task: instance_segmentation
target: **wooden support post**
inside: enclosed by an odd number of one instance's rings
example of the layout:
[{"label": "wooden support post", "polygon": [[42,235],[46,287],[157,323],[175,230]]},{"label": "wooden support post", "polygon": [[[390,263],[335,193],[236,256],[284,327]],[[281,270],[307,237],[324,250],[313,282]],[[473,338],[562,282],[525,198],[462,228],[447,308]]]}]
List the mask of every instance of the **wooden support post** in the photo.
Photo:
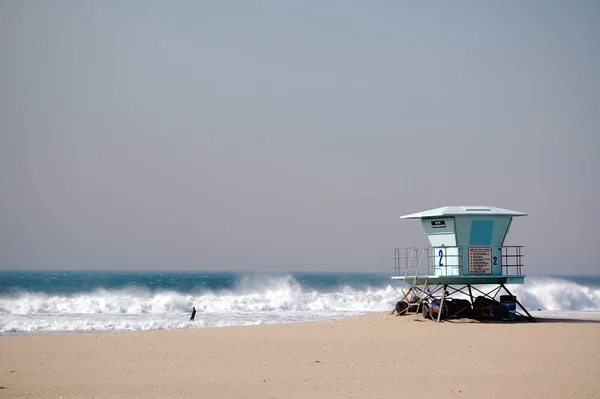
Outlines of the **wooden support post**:
[{"label": "wooden support post", "polygon": [[471,305],[474,305],[473,295],[472,294],[471,285],[469,285],[471,284],[467,285],[469,292],[470,299],[471,301]]},{"label": "wooden support post", "polygon": [[413,290],[413,286],[411,284],[411,287],[409,289],[404,295],[401,300],[402,301],[404,301],[412,291]]},{"label": "wooden support post", "polygon": [[443,289],[443,291],[439,307],[438,315],[437,320],[438,324],[439,323],[441,319],[441,317],[444,301],[445,300],[447,284],[444,284]]}]

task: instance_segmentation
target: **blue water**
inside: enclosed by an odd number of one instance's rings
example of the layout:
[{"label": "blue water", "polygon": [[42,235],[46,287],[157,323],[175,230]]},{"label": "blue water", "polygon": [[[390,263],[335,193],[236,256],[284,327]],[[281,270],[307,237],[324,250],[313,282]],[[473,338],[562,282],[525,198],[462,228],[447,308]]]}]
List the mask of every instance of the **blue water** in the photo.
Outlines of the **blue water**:
[{"label": "blue water", "polygon": [[[391,280],[389,275],[356,273],[245,273],[223,272],[66,272],[0,271],[0,334],[18,334],[99,331],[118,331],[192,328],[293,322],[332,319],[381,311],[389,311],[402,296],[399,282]],[[511,285],[511,290],[526,308],[539,315],[600,319],[600,276],[557,276],[553,277],[527,277],[525,285]],[[188,321],[193,305],[198,311],[195,322]]]},{"label": "blue water", "polygon": [[271,273],[211,272],[58,272],[40,272],[36,271],[12,272],[0,271],[0,295],[17,291],[45,292],[51,294],[68,294],[92,291],[99,288],[110,289],[120,289],[137,287],[154,291],[161,290],[174,290],[184,293],[233,289],[237,287],[247,285],[251,282],[259,284],[271,280],[291,277],[306,289],[324,291],[336,290],[341,286],[349,286],[360,289],[365,289],[371,286],[378,286],[390,284],[390,276],[382,274],[344,273]]}]

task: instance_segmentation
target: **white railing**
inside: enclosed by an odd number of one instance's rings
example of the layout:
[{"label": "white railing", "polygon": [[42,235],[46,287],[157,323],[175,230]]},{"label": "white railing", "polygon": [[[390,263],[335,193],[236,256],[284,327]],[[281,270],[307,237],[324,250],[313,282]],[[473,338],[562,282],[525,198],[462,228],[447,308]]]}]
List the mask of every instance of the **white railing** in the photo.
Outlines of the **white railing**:
[{"label": "white railing", "polygon": [[[401,248],[394,248],[394,267],[394,276],[418,276],[420,271],[425,271],[422,262],[425,255],[427,258],[427,266],[426,275],[433,276],[442,276],[463,275],[463,247],[457,246],[443,246],[441,247],[429,247],[420,251],[417,247]],[[502,275],[522,275],[523,257],[522,250],[523,246],[502,246],[501,253]]]}]

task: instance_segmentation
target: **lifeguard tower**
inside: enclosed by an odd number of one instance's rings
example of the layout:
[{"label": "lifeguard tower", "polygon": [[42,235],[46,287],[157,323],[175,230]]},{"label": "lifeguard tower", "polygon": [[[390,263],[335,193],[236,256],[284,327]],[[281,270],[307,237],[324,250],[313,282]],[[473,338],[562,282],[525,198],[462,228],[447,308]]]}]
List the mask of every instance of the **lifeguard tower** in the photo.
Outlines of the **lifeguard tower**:
[{"label": "lifeguard tower", "polygon": [[[473,290],[493,302],[502,289],[509,295],[500,297],[513,306],[507,318],[511,320],[526,316],[516,310],[517,303],[529,320],[534,321],[532,317],[506,287],[506,284],[523,284],[525,277],[522,273],[522,246],[504,246],[504,242],[514,217],[526,216],[528,214],[489,206],[447,206],[439,208],[402,216],[401,219],[420,219],[431,246],[421,251],[415,247],[394,249],[394,274],[391,279],[402,280],[403,301],[410,294],[421,306],[425,302],[435,301],[438,309],[436,322],[441,320],[446,299],[456,293],[462,293],[475,306]],[[486,285],[489,291],[483,292],[477,286]]]}]

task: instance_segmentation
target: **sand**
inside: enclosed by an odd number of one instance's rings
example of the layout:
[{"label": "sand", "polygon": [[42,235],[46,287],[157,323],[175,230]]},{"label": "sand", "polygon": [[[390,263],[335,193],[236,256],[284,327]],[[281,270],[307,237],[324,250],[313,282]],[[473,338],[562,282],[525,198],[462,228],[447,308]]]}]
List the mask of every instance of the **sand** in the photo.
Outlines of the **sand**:
[{"label": "sand", "polygon": [[482,323],[468,320],[450,321],[439,324],[412,315],[399,317],[385,312],[363,316],[322,322],[164,331],[8,336],[0,337],[0,398],[192,398],[428,398],[434,396],[448,398],[600,398],[600,323],[551,320],[535,323]]}]

